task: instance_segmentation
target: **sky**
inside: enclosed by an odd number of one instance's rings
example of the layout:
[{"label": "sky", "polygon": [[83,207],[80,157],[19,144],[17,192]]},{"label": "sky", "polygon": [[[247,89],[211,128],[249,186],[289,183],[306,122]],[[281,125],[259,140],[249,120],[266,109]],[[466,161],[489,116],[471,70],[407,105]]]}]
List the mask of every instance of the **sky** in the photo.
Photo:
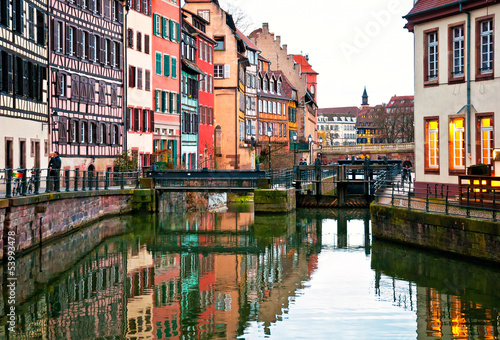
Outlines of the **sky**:
[{"label": "sky", "polygon": [[360,106],[364,86],[366,86],[370,105],[387,103],[393,95],[414,95],[413,76],[413,34],[404,29],[405,21],[402,17],[410,11],[413,5],[413,0],[248,0],[219,0],[222,8],[229,2],[246,12],[253,23],[247,33],[262,26],[262,23],[269,23],[269,30],[275,34],[281,36],[281,44],[288,44],[288,53],[309,55],[309,61],[315,71],[319,73],[317,90],[319,107]]}]

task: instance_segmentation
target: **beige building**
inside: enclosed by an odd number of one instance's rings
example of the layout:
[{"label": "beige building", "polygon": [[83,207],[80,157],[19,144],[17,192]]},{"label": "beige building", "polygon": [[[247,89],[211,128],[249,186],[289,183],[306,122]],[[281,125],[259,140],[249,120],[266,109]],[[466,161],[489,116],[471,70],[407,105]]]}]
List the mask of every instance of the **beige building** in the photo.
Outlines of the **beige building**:
[{"label": "beige building", "polygon": [[330,108],[318,109],[317,134],[317,138],[322,137],[324,146],[356,145],[356,137],[357,139],[356,127],[357,115],[360,110],[356,107],[338,107],[336,108]]},{"label": "beige building", "polygon": [[137,158],[139,167],[150,165],[151,154],[153,153],[153,139],[154,125],[152,95],[152,57],[151,52],[152,22],[150,8],[146,6],[139,7],[135,6],[130,8],[126,19],[127,27],[126,33],[127,45],[126,53],[127,69],[126,85],[127,89],[126,100],[127,104],[125,122],[127,130],[127,138],[126,142],[127,150]]},{"label": "beige building", "polygon": [[500,113],[500,81],[495,74],[495,67],[500,61],[499,47],[500,43],[498,36],[495,32],[498,20],[496,13],[500,13],[500,4],[482,1],[441,1],[439,7],[433,0],[419,0],[406,18],[408,22],[405,28],[414,33],[415,57],[415,149],[416,189],[425,189],[428,184],[449,184],[452,188],[458,184],[458,175],[466,173],[467,166],[480,163],[492,164],[493,151],[500,136],[494,117]]}]

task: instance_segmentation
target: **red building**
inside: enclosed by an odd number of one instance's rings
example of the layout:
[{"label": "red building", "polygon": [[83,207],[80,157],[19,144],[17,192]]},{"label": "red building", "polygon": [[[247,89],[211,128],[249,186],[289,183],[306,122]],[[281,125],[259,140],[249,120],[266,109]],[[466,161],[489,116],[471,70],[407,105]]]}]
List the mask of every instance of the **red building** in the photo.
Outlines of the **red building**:
[{"label": "red building", "polygon": [[171,1],[153,0],[152,4],[153,26],[152,42],[153,86],[154,127],[153,150],[156,155],[156,160],[173,163],[175,167],[179,165],[180,145],[180,108],[180,55],[181,49],[180,38],[181,34],[180,27],[181,9],[178,1]]},{"label": "red building", "polygon": [[191,24],[194,29],[197,33],[196,42],[197,49],[196,66],[204,73],[199,76],[199,91],[198,96],[199,118],[198,143],[198,153],[199,157],[198,164],[198,168],[214,168],[214,99],[213,82],[214,76],[213,53],[214,45],[217,43],[206,34],[206,26],[210,23],[203,18],[187,10],[183,9],[183,13],[187,22]]},{"label": "red building", "polygon": [[312,96],[314,102],[317,102],[317,79],[318,73],[312,69],[312,67],[309,61],[309,55],[302,56],[304,55],[293,55],[295,62],[301,65],[301,71],[303,75],[306,75],[307,83],[307,88]]}]

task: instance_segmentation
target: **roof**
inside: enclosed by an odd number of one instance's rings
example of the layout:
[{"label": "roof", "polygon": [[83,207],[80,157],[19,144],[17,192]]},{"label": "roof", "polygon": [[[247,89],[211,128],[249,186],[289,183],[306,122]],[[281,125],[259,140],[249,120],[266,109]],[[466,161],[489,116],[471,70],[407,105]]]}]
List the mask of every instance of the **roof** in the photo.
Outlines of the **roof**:
[{"label": "roof", "polygon": [[406,107],[410,107],[414,106],[414,96],[392,96],[388,104],[385,106],[390,107],[402,107],[400,106]]},{"label": "roof", "polygon": [[336,114],[334,115],[341,114],[341,115],[352,114],[357,115],[360,111],[359,107],[354,106],[350,106],[352,107],[343,107],[323,108],[318,108],[317,113],[320,114],[324,115],[329,114]]},{"label": "roof", "polygon": [[294,61],[299,64],[301,65],[301,72],[304,73],[309,73],[318,74],[317,72],[312,69],[312,67],[308,61],[308,57],[306,57],[302,55],[293,55]]},{"label": "roof", "polygon": [[297,92],[297,89],[293,87],[293,86],[286,76],[284,74],[282,71],[274,71],[281,73],[282,81],[282,89],[285,94],[290,98],[293,100],[298,100],[298,98],[293,99],[293,91]]},{"label": "roof", "polygon": [[193,62],[187,59],[183,58],[182,61],[183,66],[184,66],[192,73],[204,74],[204,72]]},{"label": "roof", "polygon": [[406,17],[415,15],[430,11],[431,10],[446,6],[453,4],[457,4],[461,2],[461,0],[419,0],[414,6],[412,10],[406,15]]},{"label": "roof", "polygon": [[238,29],[236,29],[236,33],[240,39],[242,39],[247,48],[260,52],[261,50],[246,36]]}]

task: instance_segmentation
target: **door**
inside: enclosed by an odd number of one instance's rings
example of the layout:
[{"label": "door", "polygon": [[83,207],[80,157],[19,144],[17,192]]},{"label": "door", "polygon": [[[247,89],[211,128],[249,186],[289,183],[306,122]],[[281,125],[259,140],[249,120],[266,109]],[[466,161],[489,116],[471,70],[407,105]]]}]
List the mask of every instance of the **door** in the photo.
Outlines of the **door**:
[{"label": "door", "polygon": [[35,143],[34,152],[34,166],[36,169],[40,169],[40,142],[36,141]]},{"label": "door", "polygon": [[9,169],[13,169],[13,140],[6,140],[5,149],[6,147],[5,154],[5,167]]}]

